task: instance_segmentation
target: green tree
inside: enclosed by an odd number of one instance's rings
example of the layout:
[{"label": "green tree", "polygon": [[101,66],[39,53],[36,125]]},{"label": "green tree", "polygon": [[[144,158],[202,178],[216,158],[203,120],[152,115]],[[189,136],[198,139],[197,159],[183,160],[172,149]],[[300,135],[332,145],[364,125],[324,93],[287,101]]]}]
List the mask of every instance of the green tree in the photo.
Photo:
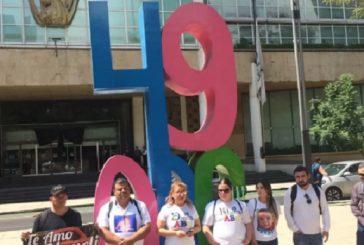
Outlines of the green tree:
[{"label": "green tree", "polygon": [[333,3],[331,4],[339,5],[339,6],[343,4],[347,5],[351,5],[356,7],[353,11],[353,16],[361,17],[364,16],[364,0],[322,0],[322,2],[328,4]]},{"label": "green tree", "polygon": [[311,111],[312,115],[312,127],[310,128],[310,132],[318,142],[321,145],[327,145],[338,151],[342,151],[348,149],[358,149],[364,156],[364,112],[363,107],[359,105],[356,99],[358,94],[353,85],[353,76],[350,74],[341,74],[337,81],[328,83],[324,89],[324,99],[313,99]]}]

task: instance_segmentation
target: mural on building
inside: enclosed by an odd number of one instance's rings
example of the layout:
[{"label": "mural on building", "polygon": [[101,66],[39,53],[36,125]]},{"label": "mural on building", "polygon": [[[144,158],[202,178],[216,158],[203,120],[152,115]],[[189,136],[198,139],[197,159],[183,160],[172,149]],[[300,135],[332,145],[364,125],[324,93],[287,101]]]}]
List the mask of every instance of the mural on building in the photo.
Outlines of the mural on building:
[{"label": "mural on building", "polygon": [[33,16],[35,20],[38,25],[43,26],[62,27],[70,25],[75,14],[77,8],[78,0],[39,0],[40,7],[40,11],[38,8],[34,0],[29,0],[29,2]]},{"label": "mural on building", "polygon": [[[152,230],[156,230],[157,210],[163,205],[168,194],[171,181],[171,173],[175,172],[189,187],[189,197],[194,200],[202,218],[203,207],[207,201],[212,199],[212,174],[217,164],[225,166],[234,185],[241,186],[245,183],[243,167],[238,156],[228,148],[221,148],[228,140],[233,130],[237,109],[237,87],[234,54],[231,36],[223,18],[210,6],[199,3],[192,3],[181,6],[169,18],[165,24],[161,35],[158,2],[144,2],[139,13],[139,28],[141,43],[142,69],[113,70],[109,31],[107,1],[98,1],[89,1],[92,60],[94,88],[94,94],[113,93],[143,92],[145,104],[149,178],[134,160],[125,156],[114,156],[107,161],[102,170],[96,187],[94,217],[97,217],[101,205],[108,201],[113,179],[118,172],[123,173],[133,185],[137,198],[145,202],[151,215]],[[200,129],[195,132],[185,132],[168,125],[165,94],[165,85],[178,94],[185,96],[193,96],[204,94],[206,101],[206,116]],[[180,38],[185,31],[194,36],[201,44],[205,60],[200,70],[195,70],[188,66],[183,57],[180,47]],[[185,161],[171,152],[171,148],[205,152],[196,164],[195,174]],[[145,240],[148,245],[160,244],[156,232],[151,232]]]}]

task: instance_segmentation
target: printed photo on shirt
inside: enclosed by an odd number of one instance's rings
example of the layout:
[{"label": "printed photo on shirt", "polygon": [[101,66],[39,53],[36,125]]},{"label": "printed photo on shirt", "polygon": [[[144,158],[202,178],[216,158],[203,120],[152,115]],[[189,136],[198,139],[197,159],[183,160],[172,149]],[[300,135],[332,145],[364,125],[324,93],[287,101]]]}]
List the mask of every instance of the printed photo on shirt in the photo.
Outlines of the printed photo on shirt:
[{"label": "printed photo on shirt", "polygon": [[115,215],[114,218],[114,228],[115,232],[119,233],[128,232],[136,232],[137,230],[137,225],[136,214],[131,214],[129,215]]},{"label": "printed photo on shirt", "polygon": [[257,230],[264,233],[272,233],[274,230],[276,226],[276,218],[272,210],[268,209],[260,209],[257,213]]}]

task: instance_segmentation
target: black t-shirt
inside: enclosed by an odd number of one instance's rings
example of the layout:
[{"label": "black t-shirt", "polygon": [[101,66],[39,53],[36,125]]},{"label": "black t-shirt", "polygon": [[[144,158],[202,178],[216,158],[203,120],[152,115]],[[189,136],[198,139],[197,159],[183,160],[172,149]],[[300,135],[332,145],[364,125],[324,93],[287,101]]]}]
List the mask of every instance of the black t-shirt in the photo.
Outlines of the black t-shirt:
[{"label": "black t-shirt", "polygon": [[52,212],[50,208],[44,211],[35,219],[32,232],[35,233],[35,232],[48,231],[62,228],[69,227],[82,226],[82,222],[80,213],[70,208],[69,208],[67,212],[62,216],[60,216]]}]

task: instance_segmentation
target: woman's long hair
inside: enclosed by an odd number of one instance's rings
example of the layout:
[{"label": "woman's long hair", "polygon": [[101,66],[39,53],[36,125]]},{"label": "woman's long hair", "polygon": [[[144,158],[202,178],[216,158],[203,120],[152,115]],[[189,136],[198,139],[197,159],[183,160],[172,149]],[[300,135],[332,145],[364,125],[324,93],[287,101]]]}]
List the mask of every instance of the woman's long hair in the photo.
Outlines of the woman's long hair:
[{"label": "woman's long hair", "polygon": [[[188,185],[183,182],[179,180],[175,180],[171,185],[169,194],[167,198],[166,199],[166,203],[172,206],[174,203],[175,205],[175,201],[173,197],[173,193],[175,190],[175,189],[179,187],[185,190],[187,195],[188,191],[187,186]],[[186,199],[185,203],[190,207],[193,207],[192,201],[186,195]]]},{"label": "woman's long hair", "polygon": [[257,182],[256,186],[260,183],[261,183],[264,189],[267,193],[268,197],[268,208],[272,210],[276,218],[278,219],[279,215],[278,211],[277,202],[276,203],[275,199],[272,194],[271,184],[267,181],[266,180],[262,180]]}]

